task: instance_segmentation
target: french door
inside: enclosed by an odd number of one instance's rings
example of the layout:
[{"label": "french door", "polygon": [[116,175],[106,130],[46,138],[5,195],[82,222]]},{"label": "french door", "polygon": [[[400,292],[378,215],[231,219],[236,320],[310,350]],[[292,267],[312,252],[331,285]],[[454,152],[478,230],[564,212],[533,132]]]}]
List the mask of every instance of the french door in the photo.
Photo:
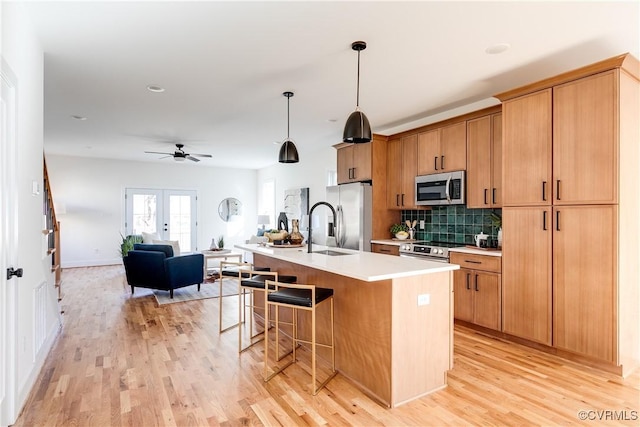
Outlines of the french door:
[{"label": "french door", "polygon": [[125,228],[126,234],[157,233],[161,240],[178,240],[181,252],[189,252],[197,250],[197,196],[195,190],[176,190],[127,188],[125,192]]}]

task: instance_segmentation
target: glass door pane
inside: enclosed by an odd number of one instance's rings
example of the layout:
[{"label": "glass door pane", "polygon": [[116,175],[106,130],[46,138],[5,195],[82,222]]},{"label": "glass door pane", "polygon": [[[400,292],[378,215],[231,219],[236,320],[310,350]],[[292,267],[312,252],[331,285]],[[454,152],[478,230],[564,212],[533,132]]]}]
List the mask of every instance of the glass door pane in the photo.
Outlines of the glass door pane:
[{"label": "glass door pane", "polygon": [[195,192],[191,191],[184,192],[170,191],[166,199],[168,202],[168,209],[164,210],[166,215],[168,212],[168,240],[178,240],[181,251],[188,252],[192,251],[196,248],[195,235],[196,222],[195,219]]}]

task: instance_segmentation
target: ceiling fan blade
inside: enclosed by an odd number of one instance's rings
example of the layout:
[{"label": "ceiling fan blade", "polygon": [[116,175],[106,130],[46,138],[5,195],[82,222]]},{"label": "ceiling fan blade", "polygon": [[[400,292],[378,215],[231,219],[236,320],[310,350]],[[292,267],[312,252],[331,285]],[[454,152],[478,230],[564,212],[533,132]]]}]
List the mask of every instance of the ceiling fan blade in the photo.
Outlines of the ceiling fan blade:
[{"label": "ceiling fan blade", "polygon": [[192,154],[188,154],[192,156],[203,157],[210,158],[213,156],[209,154],[202,154],[190,153]]},{"label": "ceiling fan blade", "polygon": [[145,153],[154,154],[160,154],[169,155],[173,155],[173,153],[162,152],[146,151],[145,152]]},{"label": "ceiling fan blade", "polygon": [[200,160],[196,158],[191,155],[186,155],[186,158],[190,160],[195,162],[199,162]]}]

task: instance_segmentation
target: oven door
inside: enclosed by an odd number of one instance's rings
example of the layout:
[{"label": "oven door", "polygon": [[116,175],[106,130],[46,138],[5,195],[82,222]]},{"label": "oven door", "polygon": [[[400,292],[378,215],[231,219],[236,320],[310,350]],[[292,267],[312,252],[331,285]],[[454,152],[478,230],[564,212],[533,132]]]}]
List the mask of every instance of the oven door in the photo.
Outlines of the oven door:
[{"label": "oven door", "polygon": [[456,171],[456,172],[418,176],[415,179],[415,201],[416,205],[441,205],[464,204],[465,198],[465,175],[464,171]]},{"label": "oven door", "polygon": [[419,254],[415,254],[408,252],[400,252],[400,257],[403,257],[419,259],[427,261],[430,261],[444,263],[449,263],[449,259],[447,258],[435,257],[429,255]]}]

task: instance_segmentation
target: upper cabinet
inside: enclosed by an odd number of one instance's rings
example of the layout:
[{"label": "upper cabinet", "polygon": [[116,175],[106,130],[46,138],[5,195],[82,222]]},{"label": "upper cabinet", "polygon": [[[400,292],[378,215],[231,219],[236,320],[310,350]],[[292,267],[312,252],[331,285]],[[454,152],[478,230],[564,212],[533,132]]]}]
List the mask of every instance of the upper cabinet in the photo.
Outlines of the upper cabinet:
[{"label": "upper cabinet", "polygon": [[466,170],[466,130],[466,122],[457,123],[418,134],[418,148],[417,175],[423,175],[444,172],[462,170]]},{"label": "upper cabinet", "polygon": [[372,179],[372,156],[371,143],[361,143],[348,145],[338,148],[337,153],[337,172],[338,184],[341,184],[353,182],[368,181]]},{"label": "upper cabinet", "polygon": [[520,206],[551,205],[551,199],[550,193],[552,165],[551,161],[552,149],[552,89],[548,89],[513,99],[503,103],[503,126],[502,169],[503,206]]},{"label": "upper cabinet", "polygon": [[553,175],[554,185],[552,191],[554,196],[553,201],[554,205],[579,204],[606,204],[617,203],[618,150],[617,137],[618,116],[617,73],[612,70],[562,85],[553,88]]},{"label": "upper cabinet", "polygon": [[515,206],[587,204],[606,204],[617,203],[618,187],[618,145],[617,141],[618,111],[618,91],[617,72],[611,70],[506,101],[503,105],[504,133],[503,150],[504,206]]},{"label": "upper cabinet", "polygon": [[502,127],[502,114],[494,114],[467,121],[467,208],[494,208],[501,207],[502,157],[501,135]]},{"label": "upper cabinet", "polygon": [[416,158],[418,142],[418,138],[417,133],[403,137],[389,140],[387,147],[387,207],[390,209],[410,209],[415,208],[415,178],[417,174],[417,162]]}]

